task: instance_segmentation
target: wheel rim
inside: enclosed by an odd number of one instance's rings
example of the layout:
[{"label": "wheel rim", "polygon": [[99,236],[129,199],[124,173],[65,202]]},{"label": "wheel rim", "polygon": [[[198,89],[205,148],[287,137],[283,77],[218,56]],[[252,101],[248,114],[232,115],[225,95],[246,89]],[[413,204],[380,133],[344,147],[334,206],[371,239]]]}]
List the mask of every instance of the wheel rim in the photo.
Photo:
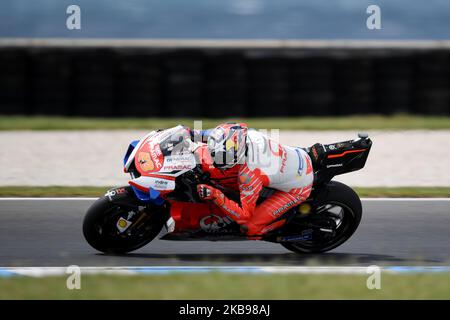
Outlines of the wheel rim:
[{"label": "wheel rim", "polygon": [[93,224],[94,232],[100,237],[102,242],[106,244],[107,246],[115,249],[119,249],[131,246],[131,247],[138,246],[143,242],[148,241],[148,235],[152,233],[153,229],[150,223],[146,229],[142,232],[134,232],[130,234],[126,231],[121,234],[115,225],[120,217],[127,218],[126,216],[132,210],[118,206],[115,206],[105,211],[101,219],[100,219]]},{"label": "wheel rim", "polygon": [[336,226],[336,233],[331,237],[318,237],[317,231],[313,233],[313,240],[307,240],[288,243],[297,249],[311,251],[318,250],[325,250],[337,246],[348,238],[349,231],[352,231],[351,227],[354,223],[355,213],[349,206],[337,201],[331,201],[319,208],[317,214],[319,214],[333,220]]}]

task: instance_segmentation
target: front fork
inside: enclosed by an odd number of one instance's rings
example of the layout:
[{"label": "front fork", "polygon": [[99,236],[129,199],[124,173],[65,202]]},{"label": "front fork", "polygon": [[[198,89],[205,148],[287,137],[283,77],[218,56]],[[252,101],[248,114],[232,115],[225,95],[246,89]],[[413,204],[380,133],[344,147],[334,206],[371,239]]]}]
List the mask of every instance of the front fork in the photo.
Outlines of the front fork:
[{"label": "front fork", "polygon": [[[152,205],[148,206],[138,207],[139,209],[133,216],[130,220],[124,219],[128,227],[124,231],[119,224],[124,220],[123,217],[120,217],[117,222],[117,226],[118,232],[128,235],[128,236],[134,233],[138,233],[145,230],[145,228],[154,224],[164,222],[165,224],[165,229],[169,231],[170,225],[169,221],[170,219],[169,208],[165,205],[159,206]],[[130,210],[129,212],[134,210]]]}]

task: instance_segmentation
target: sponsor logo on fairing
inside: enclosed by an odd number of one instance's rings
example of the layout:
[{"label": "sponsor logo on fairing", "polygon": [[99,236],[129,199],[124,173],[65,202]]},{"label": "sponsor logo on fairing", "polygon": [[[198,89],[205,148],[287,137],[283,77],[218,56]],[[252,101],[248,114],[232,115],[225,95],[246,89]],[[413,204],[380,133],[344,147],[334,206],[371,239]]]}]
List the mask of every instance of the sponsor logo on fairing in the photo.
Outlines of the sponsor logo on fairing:
[{"label": "sponsor logo on fairing", "polygon": [[119,195],[126,193],[126,192],[125,188],[121,187],[116,189],[108,190],[105,195],[106,196],[107,196],[111,201],[114,196]]},{"label": "sponsor logo on fairing", "polygon": [[161,171],[165,171],[165,172],[169,171],[182,170],[189,170],[195,167],[195,158],[192,154],[188,154],[186,155],[176,155],[168,156],[164,159],[164,163],[162,168]]},{"label": "sponsor logo on fairing", "polygon": [[140,167],[142,171],[146,172],[150,171],[154,169],[154,164],[149,153],[147,152],[140,152],[138,155],[138,162]]},{"label": "sponsor logo on fairing", "polygon": [[159,145],[154,145],[153,143],[150,147],[151,156],[157,169],[160,169],[162,166],[162,162],[161,164],[160,158],[162,155]]},{"label": "sponsor logo on fairing", "polygon": [[231,219],[227,217],[223,217],[213,214],[212,214],[202,218],[199,223],[202,230],[212,233],[217,232],[221,229],[232,223]]},{"label": "sponsor logo on fairing", "polygon": [[175,187],[175,181],[171,180],[168,180],[163,178],[159,178],[151,177],[151,178],[147,180],[147,181],[143,183],[156,190],[164,191],[165,190],[173,190]]},{"label": "sponsor logo on fairing", "polygon": [[163,187],[168,185],[168,181],[164,180],[155,180],[155,182],[154,182],[156,185],[163,186]]}]

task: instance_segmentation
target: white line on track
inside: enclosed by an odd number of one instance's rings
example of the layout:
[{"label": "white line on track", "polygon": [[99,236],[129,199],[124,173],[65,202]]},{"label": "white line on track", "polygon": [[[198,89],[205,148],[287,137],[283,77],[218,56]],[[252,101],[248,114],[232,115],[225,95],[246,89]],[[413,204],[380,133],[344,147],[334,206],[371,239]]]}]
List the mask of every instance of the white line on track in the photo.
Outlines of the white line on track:
[{"label": "white line on track", "polygon": [[79,197],[2,197],[4,198],[0,198],[0,201],[51,201],[71,201],[75,200],[82,201],[93,201],[99,198]]},{"label": "white line on track", "polygon": [[[83,197],[0,197],[0,201],[93,201],[99,198]],[[450,198],[361,198],[362,201],[450,201]]]},{"label": "white line on track", "polygon": [[[301,274],[363,274],[372,273],[371,267],[359,266],[319,266],[315,267],[299,266],[159,266],[137,267],[125,267],[81,267],[80,270],[83,274],[103,274],[122,275],[145,274],[189,273],[205,273],[216,272],[229,273],[252,274],[290,274],[294,273]],[[67,273],[67,267],[0,267],[0,277],[7,277],[16,275],[36,277],[53,276],[61,276]],[[389,266],[380,268],[382,271],[390,273],[433,273],[450,272],[450,266]]]},{"label": "white line on track", "polygon": [[450,201],[450,198],[361,198],[362,201]]}]

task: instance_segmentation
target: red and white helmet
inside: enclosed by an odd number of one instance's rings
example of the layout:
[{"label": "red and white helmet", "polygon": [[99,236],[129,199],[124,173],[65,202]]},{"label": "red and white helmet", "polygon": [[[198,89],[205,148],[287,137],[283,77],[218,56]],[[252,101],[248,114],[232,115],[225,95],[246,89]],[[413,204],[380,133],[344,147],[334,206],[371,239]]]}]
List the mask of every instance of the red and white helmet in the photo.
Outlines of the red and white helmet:
[{"label": "red and white helmet", "polygon": [[237,164],[242,164],[245,160],[246,147],[247,125],[243,123],[226,123],[218,126],[212,130],[207,139],[207,146],[215,167],[223,169],[227,169],[231,168]]}]

